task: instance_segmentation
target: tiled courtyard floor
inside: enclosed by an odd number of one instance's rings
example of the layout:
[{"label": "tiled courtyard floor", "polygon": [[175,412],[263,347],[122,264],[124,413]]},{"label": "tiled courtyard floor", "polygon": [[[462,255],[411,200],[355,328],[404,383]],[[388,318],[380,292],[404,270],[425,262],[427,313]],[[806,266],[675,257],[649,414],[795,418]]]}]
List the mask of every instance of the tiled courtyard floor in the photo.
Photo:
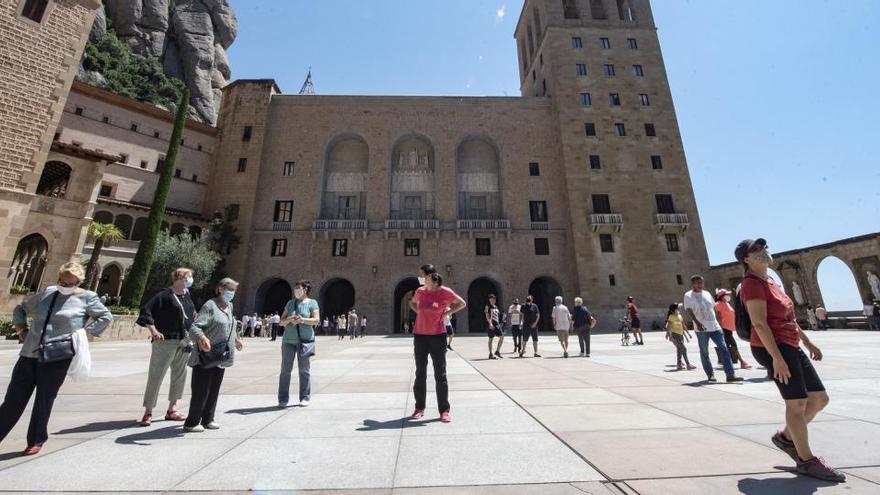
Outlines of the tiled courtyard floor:
[{"label": "tiled courtyard floor", "polygon": [[[84,383],[65,383],[50,424],[51,437],[42,454],[25,459],[17,455],[25,447],[26,416],[0,447],[0,491],[207,492],[329,491],[333,493],[416,494],[789,494],[880,494],[880,332],[830,332],[812,334],[827,358],[817,365],[833,400],[810,429],[815,452],[848,473],[848,482],[838,486],[795,476],[790,459],[769,443],[784,413],[776,390],[759,369],[739,371],[748,380],[740,384],[702,385],[702,371],[674,372],[674,348],[657,333],[648,334],[644,347],[620,347],[616,335],[593,336],[592,357],[563,359],[555,337],[541,335],[542,358],[488,360],[484,337],[460,337],[448,355],[453,423],[438,422],[430,375],[428,413],[423,421],[410,421],[413,368],[410,339],[378,337],[338,342],[335,337],[320,338],[312,365],[313,399],[309,408],[275,409],[279,343],[250,338],[225,377],[218,409],[221,430],[183,436],[179,425],[157,420],[151,428],[137,427],[150,347],[144,342],[93,344],[93,379]],[[8,342],[0,347],[0,390],[5,390],[18,349]],[[688,348],[695,365],[700,359],[694,342]]]}]

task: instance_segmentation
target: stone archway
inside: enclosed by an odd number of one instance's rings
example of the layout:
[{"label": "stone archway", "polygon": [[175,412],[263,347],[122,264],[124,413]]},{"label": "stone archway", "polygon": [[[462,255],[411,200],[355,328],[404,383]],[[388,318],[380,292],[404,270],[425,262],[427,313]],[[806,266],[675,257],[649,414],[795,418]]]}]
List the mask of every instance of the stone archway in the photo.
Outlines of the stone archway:
[{"label": "stone archway", "polygon": [[488,298],[490,294],[496,294],[496,302],[499,307],[503,307],[503,300],[499,285],[491,279],[484,276],[473,280],[468,287],[467,296],[468,324],[468,332],[487,332],[487,327],[485,316],[485,308],[488,304]]},{"label": "stone archway", "polygon": [[278,278],[272,278],[263,282],[258,289],[256,293],[254,305],[254,311],[259,314],[269,314],[277,312],[280,316],[284,310],[286,303],[292,299],[292,289],[290,284],[285,280]]},{"label": "stone archway", "polygon": [[560,285],[553,277],[542,276],[533,280],[529,286],[529,293],[533,298],[534,302],[539,308],[541,317],[538,326],[539,331],[553,331],[551,314],[554,303],[555,296],[564,296]]},{"label": "stone archway", "polygon": [[350,281],[340,278],[336,278],[328,281],[322,286],[319,295],[321,315],[330,318],[348,313],[355,306],[356,296],[356,292],[354,287]]},{"label": "stone archway", "polygon": [[403,333],[403,326],[404,322],[413,322],[415,319],[415,314],[409,307],[409,302],[412,298],[414,291],[420,287],[418,279],[410,277],[403,280],[397,284],[394,293],[394,310],[393,323],[394,321],[393,333]]},{"label": "stone archway", "polygon": [[18,244],[13,258],[13,262],[8,276],[12,281],[12,285],[17,285],[26,287],[32,291],[36,291],[39,287],[45,268],[48,255],[48,244],[45,238],[39,234],[31,234],[21,239]]},{"label": "stone archway", "polygon": [[96,293],[100,296],[106,294],[112,297],[118,296],[121,287],[122,273],[120,266],[115,263],[111,263],[104,267],[100,277]]},{"label": "stone archway", "polygon": [[[863,297],[860,293],[856,280],[851,268],[841,259],[832,255],[823,257],[816,265],[815,276],[816,283],[825,309],[829,312],[861,311],[863,307]],[[828,290],[833,286],[835,290]]]}]

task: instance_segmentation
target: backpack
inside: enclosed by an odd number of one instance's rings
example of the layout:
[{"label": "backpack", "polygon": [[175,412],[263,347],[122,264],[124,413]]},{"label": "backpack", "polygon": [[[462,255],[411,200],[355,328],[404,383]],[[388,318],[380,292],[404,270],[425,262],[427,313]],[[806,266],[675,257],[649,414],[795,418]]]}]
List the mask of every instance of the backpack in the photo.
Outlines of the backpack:
[{"label": "backpack", "polygon": [[736,289],[735,293],[734,306],[736,332],[739,338],[746,341],[750,341],[752,324],[750,317],[744,303],[742,301],[740,295],[741,283]]}]

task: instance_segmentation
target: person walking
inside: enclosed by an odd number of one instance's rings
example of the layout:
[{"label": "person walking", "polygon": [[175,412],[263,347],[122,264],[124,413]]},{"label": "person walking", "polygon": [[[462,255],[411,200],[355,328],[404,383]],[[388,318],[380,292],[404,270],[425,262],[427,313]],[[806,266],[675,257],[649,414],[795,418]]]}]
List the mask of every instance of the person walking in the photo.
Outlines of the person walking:
[{"label": "person walking", "polygon": [[330,325],[328,318],[325,317],[322,321],[321,327],[322,329],[322,334],[325,336],[329,335],[330,331],[329,325]]},{"label": "person walking", "polygon": [[687,355],[687,351],[684,340],[689,341],[691,337],[688,329],[684,326],[683,317],[681,313],[681,304],[677,303],[669,305],[665,329],[666,331],[666,338],[672,342],[676,349],[676,356],[677,370],[681,370],[685,369],[690,370],[697,369],[690,362]]},{"label": "person walking", "polygon": [[177,403],[182,397],[186,383],[187,363],[192,346],[188,333],[195,317],[196,311],[189,290],[194,280],[194,273],[191,269],[183,267],[175,270],[171,275],[172,286],[156,293],[141,309],[136,324],[147,328],[150,334],[151,350],[147,381],[143,402],[144,412],[139,424],[145,427],[152,425],[153,409],[157,406],[159,391],[165,375],[170,368],[169,405],[165,414],[165,421],[185,421],[185,417],[177,408]]},{"label": "person walking", "polygon": [[640,316],[639,310],[634,301],[634,297],[630,296],[627,299],[626,309],[630,320],[630,328],[632,332],[634,340],[634,345],[644,345],[641,329]]},{"label": "person walking", "polygon": [[735,313],[733,308],[730,303],[730,291],[723,289],[716,290],[714,310],[723,332],[725,342],[731,357],[732,361],[739,363],[741,369],[750,369],[751,367],[742,356],[739,351],[736,341],[735,332],[736,328],[735,323]]},{"label": "person walking", "polygon": [[[501,314],[500,309],[496,302],[496,295],[490,294],[488,303],[484,308],[484,316],[487,326],[488,343],[489,359],[498,359],[502,358],[500,351],[504,337],[503,329],[501,325]],[[498,340],[493,355],[493,339],[497,336]]]},{"label": "person walking", "polygon": [[235,352],[243,350],[243,341],[237,333],[232,303],[239,283],[227,277],[220,280],[215,289],[215,297],[207,301],[201,308],[189,330],[189,336],[198,346],[198,352],[190,353],[189,364],[192,368],[191,379],[191,395],[189,412],[183,427],[183,432],[192,433],[219,429],[220,425],[215,420],[215,413],[225,369],[233,365]]},{"label": "person walking", "polygon": [[808,326],[807,330],[817,330],[817,320],[815,312],[813,306],[808,304],[806,308],[806,311]]},{"label": "person walking", "polygon": [[[15,307],[13,314],[13,324],[19,340],[23,343],[18,359],[13,369],[3,402],[0,406],[0,443],[4,440],[23,414],[32,395],[36,392],[26,437],[27,445],[22,455],[27,456],[38,454],[48,439],[48,424],[55,399],[66,378],[75,351],[71,335],[81,329],[92,335],[100,335],[112,321],[112,313],[101,303],[97,293],[77,287],[85,280],[85,271],[80,263],[68,262],[60,267],[56,284],[48,287]],[[52,343],[52,352],[48,352],[47,342]],[[33,327],[28,327],[28,319],[33,319]]]},{"label": "person walking", "polygon": [[563,349],[563,357],[568,359],[568,347],[569,333],[573,325],[571,314],[569,310],[563,303],[563,298],[560,296],[555,296],[555,304],[551,315],[554,327],[557,333],[558,340]]},{"label": "person walking", "polygon": [[429,354],[433,365],[437,402],[441,422],[447,423],[451,421],[450,412],[451,408],[448,398],[448,383],[446,371],[446,330],[444,324],[444,317],[447,313],[453,314],[465,308],[467,303],[450,288],[443,286],[443,278],[430,263],[420,267],[418,279],[421,286],[415,292],[409,304],[411,310],[417,314],[413,330],[414,357],[416,369],[413,390],[416,405],[411,419],[423,418],[426,406],[427,382],[427,364]]},{"label": "person walking", "polygon": [[819,306],[815,310],[815,315],[817,319],[817,330],[823,330],[827,331],[830,326],[827,312],[824,307]]},{"label": "person walking", "polygon": [[508,309],[508,320],[510,323],[511,333],[514,343],[514,353],[518,353],[522,348],[522,340],[523,336],[522,323],[522,318],[521,305],[518,298],[514,298],[513,302]]},{"label": "person walking", "polygon": [[735,375],[730,354],[727,349],[714,309],[714,300],[704,288],[704,278],[699,275],[693,275],[691,279],[692,289],[684,294],[684,307],[694,324],[700,351],[701,362],[709,383],[717,383],[709,353],[708,347],[710,339],[717,346],[723,368],[726,374],[726,381],[730,383],[735,382],[740,382],[744,379]]},{"label": "person walking", "polygon": [[446,329],[447,339],[447,350],[454,350],[451,346],[455,333],[455,330],[453,324],[453,320],[454,316],[450,315],[447,307],[447,313],[444,314],[444,325]]},{"label": "person walking", "polygon": [[814,344],[797,324],[793,302],[768,274],[768,269],[773,260],[765,240],[760,238],[742,240],[735,249],[735,257],[743,266],[745,273],[738,295],[744,304],[752,325],[750,339],[752,353],[758,363],[765,367],[777,386],[785,403],[785,428],[772,436],[772,443],[793,459],[798,473],[833,482],[843,482],[846,478],[844,474],[813,454],[808,439],[808,425],[830,400],[823,384],[809,358],[800,347],[801,340],[814,361],[820,361],[823,357],[822,351]]},{"label": "person walking", "polygon": [[360,334],[361,338],[366,336],[367,328],[367,317],[363,314],[361,317],[361,327]]},{"label": "person walking", "polygon": [[538,326],[541,317],[539,308],[534,302],[533,295],[527,295],[525,304],[521,307],[521,311],[523,319],[523,341],[519,353],[520,358],[524,357],[525,346],[531,336],[533,346],[533,357],[542,357],[538,352]]},{"label": "person walking", "polygon": [[358,338],[358,333],[359,323],[357,314],[354,308],[348,313],[348,319],[349,339],[352,340]]},{"label": "person walking", "polygon": [[311,394],[310,377],[310,361],[315,352],[315,333],[314,328],[321,321],[318,303],[309,297],[311,293],[311,281],[301,280],[294,285],[294,298],[286,304],[281,321],[286,326],[282,343],[282,353],[281,370],[279,375],[278,402],[279,407],[287,407],[289,400],[290,379],[294,361],[297,361],[299,377],[299,405],[306,408],[310,403]]},{"label": "person walking", "polygon": [[585,306],[581,297],[574,298],[574,307],[572,308],[573,322],[573,326],[578,338],[580,352],[578,356],[585,357],[590,357],[590,331],[595,322],[594,318],[587,307]]},{"label": "person walking", "polygon": [[280,322],[280,315],[274,312],[268,317],[269,333],[269,340],[273,341],[277,340],[278,329]]},{"label": "person walking", "polygon": [[250,316],[246,313],[242,315],[241,320],[241,325],[242,333],[244,336],[248,336],[248,332],[250,331],[252,327],[250,325]]}]

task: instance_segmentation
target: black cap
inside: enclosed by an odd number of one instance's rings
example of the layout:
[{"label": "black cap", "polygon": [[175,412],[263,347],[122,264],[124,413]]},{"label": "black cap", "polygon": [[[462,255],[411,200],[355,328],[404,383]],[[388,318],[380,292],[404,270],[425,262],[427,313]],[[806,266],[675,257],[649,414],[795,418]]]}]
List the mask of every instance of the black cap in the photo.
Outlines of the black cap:
[{"label": "black cap", "polygon": [[750,252],[754,251],[756,246],[764,250],[767,246],[766,240],[762,238],[757,239],[747,239],[740,242],[735,249],[735,256],[738,262],[743,262]]}]

